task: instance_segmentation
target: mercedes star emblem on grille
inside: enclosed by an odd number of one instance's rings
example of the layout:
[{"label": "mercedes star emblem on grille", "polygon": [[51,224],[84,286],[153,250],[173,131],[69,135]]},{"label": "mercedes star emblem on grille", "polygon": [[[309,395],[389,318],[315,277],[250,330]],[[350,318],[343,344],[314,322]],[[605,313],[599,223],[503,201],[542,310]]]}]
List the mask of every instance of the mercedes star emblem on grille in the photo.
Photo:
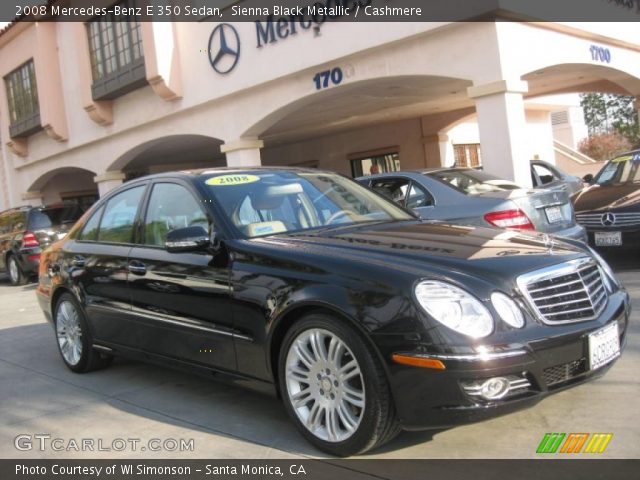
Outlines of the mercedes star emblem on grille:
[{"label": "mercedes star emblem on grille", "polygon": [[611,213],[612,212],[608,212],[604,214],[603,214],[601,218],[601,222],[603,226],[613,226],[615,223],[616,219],[615,214]]}]

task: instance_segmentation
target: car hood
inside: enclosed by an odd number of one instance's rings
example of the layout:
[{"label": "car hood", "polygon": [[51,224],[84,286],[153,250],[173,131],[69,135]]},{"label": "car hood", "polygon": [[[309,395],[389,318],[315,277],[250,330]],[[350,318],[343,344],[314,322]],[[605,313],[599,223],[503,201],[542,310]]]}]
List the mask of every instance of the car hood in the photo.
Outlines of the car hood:
[{"label": "car hood", "polygon": [[627,184],[609,185],[592,185],[585,189],[574,197],[574,208],[576,213],[614,209],[624,209],[640,205],[640,184],[636,183],[625,183]]},{"label": "car hood", "polygon": [[514,276],[585,255],[584,249],[537,232],[520,232],[479,227],[456,225],[438,222],[404,221],[322,229],[255,239],[260,242],[283,248],[290,254],[296,251],[317,254],[334,261],[358,261],[386,268],[395,268],[421,275],[428,273],[430,266],[466,274],[475,274],[484,278]]}]

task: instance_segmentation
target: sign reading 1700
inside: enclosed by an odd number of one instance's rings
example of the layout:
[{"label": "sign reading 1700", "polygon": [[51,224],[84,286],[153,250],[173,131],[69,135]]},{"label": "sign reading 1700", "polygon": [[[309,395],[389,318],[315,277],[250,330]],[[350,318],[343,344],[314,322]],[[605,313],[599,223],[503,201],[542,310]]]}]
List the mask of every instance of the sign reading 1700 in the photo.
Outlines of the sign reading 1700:
[{"label": "sign reading 1700", "polygon": [[371,5],[372,0],[322,0],[314,3],[304,8],[298,9],[296,14],[285,16],[281,16],[269,15],[265,21],[256,21],[257,48],[269,43],[273,43],[287,38],[291,35],[295,35],[300,31],[304,31],[321,24],[328,20],[334,20],[346,16],[354,15],[356,11]]}]

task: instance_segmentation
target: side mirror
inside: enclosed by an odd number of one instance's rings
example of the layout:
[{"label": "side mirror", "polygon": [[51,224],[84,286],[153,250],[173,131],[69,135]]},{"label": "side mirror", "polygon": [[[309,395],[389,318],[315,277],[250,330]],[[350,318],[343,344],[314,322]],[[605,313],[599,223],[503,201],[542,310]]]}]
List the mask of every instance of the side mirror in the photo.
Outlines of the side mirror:
[{"label": "side mirror", "polygon": [[182,228],[169,231],[167,234],[165,242],[165,249],[170,253],[188,252],[201,251],[206,249],[212,245],[211,240],[207,231],[203,226],[192,226],[190,227]]},{"label": "side mirror", "polygon": [[582,179],[584,182],[589,184],[593,183],[594,177],[594,175],[590,173],[588,174],[586,174]]}]

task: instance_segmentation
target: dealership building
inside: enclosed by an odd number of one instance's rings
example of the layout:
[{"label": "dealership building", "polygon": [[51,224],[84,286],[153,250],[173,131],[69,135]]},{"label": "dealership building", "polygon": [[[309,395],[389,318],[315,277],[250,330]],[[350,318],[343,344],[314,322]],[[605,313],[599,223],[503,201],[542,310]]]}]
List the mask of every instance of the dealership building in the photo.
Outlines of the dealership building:
[{"label": "dealership building", "polygon": [[[553,95],[590,91],[626,94],[640,99],[640,31],[638,24],[535,22],[512,13],[510,22],[310,22],[304,21],[200,22],[115,22],[110,14],[75,22],[38,22],[19,20],[6,25],[0,34],[0,142],[0,208],[69,200],[85,204],[131,178],[160,171],[222,166],[245,167],[260,165],[319,167],[352,176],[368,174],[373,164],[386,171],[482,163],[485,170],[530,185],[529,160],[536,158],[584,166],[591,161],[574,151],[580,136],[569,126],[582,123],[574,107],[561,108]],[[477,125],[477,140],[455,139],[462,125]],[[604,1],[603,8],[620,8]]]}]

